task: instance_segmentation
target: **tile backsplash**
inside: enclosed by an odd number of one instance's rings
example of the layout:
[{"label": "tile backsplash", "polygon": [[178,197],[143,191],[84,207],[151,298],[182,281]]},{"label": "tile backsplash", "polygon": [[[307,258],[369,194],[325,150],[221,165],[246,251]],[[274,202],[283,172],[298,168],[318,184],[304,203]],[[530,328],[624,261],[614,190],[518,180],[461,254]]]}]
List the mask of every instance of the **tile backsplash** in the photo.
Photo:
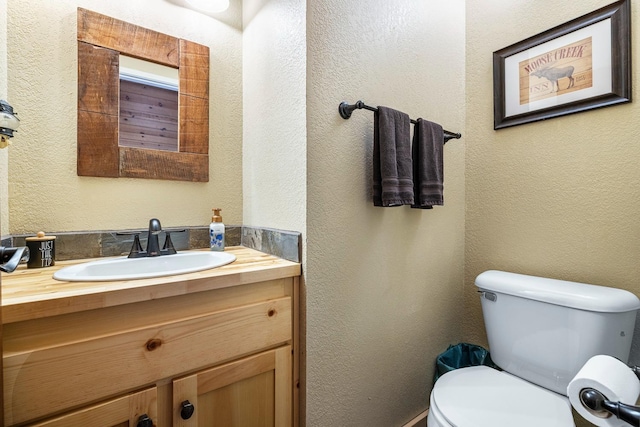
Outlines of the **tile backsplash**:
[{"label": "tile backsplash", "polygon": [[[56,260],[64,260],[127,255],[131,249],[135,233],[139,233],[142,248],[146,248],[147,230],[123,230],[47,233],[56,236]],[[225,238],[226,246],[236,246],[240,245],[254,249],[295,262],[301,262],[301,234],[296,232],[262,228],[227,225],[225,231]],[[165,231],[171,232],[171,239],[177,251],[191,249],[203,249],[209,247],[208,227],[187,227],[183,228],[171,228]],[[2,246],[25,246],[25,238],[33,235],[21,235],[7,236],[2,239]],[[160,245],[164,243],[164,236],[160,235]]]}]

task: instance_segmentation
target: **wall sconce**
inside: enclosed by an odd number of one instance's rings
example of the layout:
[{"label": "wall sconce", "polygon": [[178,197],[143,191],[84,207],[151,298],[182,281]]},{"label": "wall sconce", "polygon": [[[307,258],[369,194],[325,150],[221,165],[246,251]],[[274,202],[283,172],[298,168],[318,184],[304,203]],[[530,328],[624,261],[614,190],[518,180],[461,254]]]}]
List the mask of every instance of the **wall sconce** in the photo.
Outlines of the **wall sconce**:
[{"label": "wall sconce", "polygon": [[228,9],[229,5],[229,0],[186,0],[187,3],[195,9],[204,12],[213,13],[217,13],[222,12]]},{"label": "wall sconce", "polygon": [[13,110],[13,109],[5,100],[0,100],[0,149],[5,148],[9,145],[9,138],[13,137],[13,132],[16,131],[19,126],[20,122]]}]

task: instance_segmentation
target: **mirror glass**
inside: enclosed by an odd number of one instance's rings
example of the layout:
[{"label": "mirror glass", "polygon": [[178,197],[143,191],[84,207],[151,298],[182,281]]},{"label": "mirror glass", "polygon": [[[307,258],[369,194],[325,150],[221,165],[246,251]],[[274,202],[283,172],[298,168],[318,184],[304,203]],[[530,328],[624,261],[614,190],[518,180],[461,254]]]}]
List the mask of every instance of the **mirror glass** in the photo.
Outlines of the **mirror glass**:
[{"label": "mirror glass", "polygon": [[178,69],[120,54],[119,59],[119,78],[120,82],[119,113],[119,146],[152,149],[178,152],[178,120],[179,80]]}]

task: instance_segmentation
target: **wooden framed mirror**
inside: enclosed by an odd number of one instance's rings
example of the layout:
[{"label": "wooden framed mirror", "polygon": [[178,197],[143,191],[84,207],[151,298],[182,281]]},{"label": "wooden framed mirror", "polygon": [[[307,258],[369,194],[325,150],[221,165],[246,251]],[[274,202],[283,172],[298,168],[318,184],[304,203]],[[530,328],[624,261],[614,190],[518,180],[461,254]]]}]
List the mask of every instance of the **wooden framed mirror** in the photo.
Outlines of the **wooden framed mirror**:
[{"label": "wooden framed mirror", "polygon": [[[123,177],[208,182],[209,176],[209,47],[160,33],[78,7],[78,109],[77,172],[79,176],[108,177]],[[178,141],[176,151],[172,151],[119,144],[120,93],[119,54],[178,69],[179,82],[177,131]]]}]

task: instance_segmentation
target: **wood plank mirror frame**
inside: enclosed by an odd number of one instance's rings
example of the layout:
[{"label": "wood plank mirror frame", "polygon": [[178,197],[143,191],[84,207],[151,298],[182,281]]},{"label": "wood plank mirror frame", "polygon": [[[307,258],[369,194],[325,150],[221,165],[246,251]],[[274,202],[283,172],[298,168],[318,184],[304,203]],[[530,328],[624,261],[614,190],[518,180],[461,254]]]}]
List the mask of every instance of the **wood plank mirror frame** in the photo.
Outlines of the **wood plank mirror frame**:
[{"label": "wood plank mirror frame", "polygon": [[[84,9],[77,8],[78,72],[77,175],[82,176],[105,177],[124,177],[209,182],[209,47],[160,33]],[[119,118],[119,56],[122,54],[176,68],[179,72],[179,151],[175,152],[119,146],[118,128]]]}]

